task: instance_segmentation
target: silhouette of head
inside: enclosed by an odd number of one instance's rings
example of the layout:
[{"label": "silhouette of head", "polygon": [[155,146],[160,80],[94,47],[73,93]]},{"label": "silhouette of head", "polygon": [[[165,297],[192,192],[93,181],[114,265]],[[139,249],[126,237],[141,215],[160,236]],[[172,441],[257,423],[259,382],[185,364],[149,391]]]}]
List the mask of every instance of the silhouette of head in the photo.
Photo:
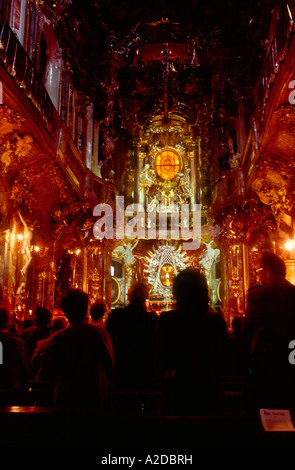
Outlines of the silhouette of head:
[{"label": "silhouette of head", "polygon": [[90,315],[92,319],[92,320],[96,321],[102,318],[104,315],[106,311],[106,305],[102,302],[96,302],[90,306]]},{"label": "silhouette of head", "polygon": [[284,261],[279,257],[273,253],[267,252],[266,252],[262,255],[263,277],[263,282],[268,282],[275,279],[281,279],[285,278],[286,274],[286,267]]},{"label": "silhouette of head", "polygon": [[51,330],[54,331],[58,331],[67,327],[67,321],[65,317],[61,316],[58,316],[53,318],[52,323]]},{"label": "silhouette of head", "polygon": [[48,309],[41,307],[39,307],[35,309],[35,322],[40,326],[46,326],[50,323],[52,316],[51,312],[47,310]]},{"label": "silhouette of head", "polygon": [[131,285],[128,291],[128,299],[130,303],[134,304],[134,303],[138,304],[142,304],[148,299],[149,295],[149,289],[148,285],[142,282],[138,282]]},{"label": "silhouette of head", "polygon": [[10,319],[10,312],[8,308],[6,306],[0,305],[0,331],[5,329],[9,327]]},{"label": "silhouette of head", "polygon": [[178,306],[182,307],[194,307],[197,311],[202,312],[208,311],[209,299],[207,282],[205,277],[200,271],[193,269],[188,268],[182,271],[175,277],[173,287],[173,294],[177,302]]},{"label": "silhouette of head", "polygon": [[71,289],[65,293],[62,297],[60,301],[60,306],[69,322],[71,323],[83,320],[85,320],[87,315],[88,305],[89,299],[87,293],[86,293],[80,289]]},{"label": "silhouette of head", "polygon": [[23,329],[25,329],[30,327],[34,325],[34,324],[33,320],[29,319],[25,319],[23,323]]},{"label": "silhouette of head", "polygon": [[241,331],[241,318],[239,317],[235,317],[232,321],[232,327],[235,333],[240,333]]}]

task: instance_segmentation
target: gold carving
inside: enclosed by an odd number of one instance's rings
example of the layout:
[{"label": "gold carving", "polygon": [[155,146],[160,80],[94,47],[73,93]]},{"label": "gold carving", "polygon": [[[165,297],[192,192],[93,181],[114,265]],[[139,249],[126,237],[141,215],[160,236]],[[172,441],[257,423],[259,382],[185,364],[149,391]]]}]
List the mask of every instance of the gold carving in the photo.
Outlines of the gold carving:
[{"label": "gold carving", "polygon": [[290,170],[288,172],[284,171],[284,166],[281,165],[281,168],[277,168],[277,164],[272,163],[270,159],[261,163],[260,171],[252,184],[252,188],[258,195],[261,201],[264,204],[270,207],[276,221],[279,235],[283,238],[291,234],[292,226],[291,212],[295,195],[293,187],[294,176]]},{"label": "gold carving", "polygon": [[0,137],[11,133],[16,131],[20,129],[25,119],[18,113],[6,106],[2,105],[0,107]]}]

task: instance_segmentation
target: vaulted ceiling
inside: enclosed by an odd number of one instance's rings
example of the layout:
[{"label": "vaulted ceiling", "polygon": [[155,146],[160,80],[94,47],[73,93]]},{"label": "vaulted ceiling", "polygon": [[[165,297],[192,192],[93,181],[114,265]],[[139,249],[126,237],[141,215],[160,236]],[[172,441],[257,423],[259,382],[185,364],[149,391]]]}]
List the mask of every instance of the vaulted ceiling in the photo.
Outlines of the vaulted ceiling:
[{"label": "vaulted ceiling", "polygon": [[[62,45],[65,60],[72,69],[77,88],[85,91],[91,99],[95,101],[97,111],[103,104],[101,84],[106,56],[115,52],[122,60],[123,65],[120,75],[120,92],[127,98],[135,95],[134,82],[140,79],[154,103],[161,89],[160,85],[163,80],[160,68],[154,59],[158,56],[164,43],[168,43],[168,49],[173,45],[172,53],[178,56],[172,84],[180,102],[196,104],[205,95],[210,95],[216,69],[220,64],[216,57],[227,58],[221,65],[225,78],[229,82],[228,101],[229,106],[234,96],[233,87],[244,95],[256,80],[257,66],[260,58],[263,54],[263,42],[267,37],[272,1],[241,0],[237,2],[233,0],[213,0],[203,1],[193,0],[174,2],[163,0],[144,2],[133,0],[118,1],[114,0],[61,0],[46,2],[55,20],[55,28]],[[150,106],[149,100],[144,100],[146,109]],[[156,111],[153,107],[149,112]],[[198,84],[192,88],[192,83]]]}]

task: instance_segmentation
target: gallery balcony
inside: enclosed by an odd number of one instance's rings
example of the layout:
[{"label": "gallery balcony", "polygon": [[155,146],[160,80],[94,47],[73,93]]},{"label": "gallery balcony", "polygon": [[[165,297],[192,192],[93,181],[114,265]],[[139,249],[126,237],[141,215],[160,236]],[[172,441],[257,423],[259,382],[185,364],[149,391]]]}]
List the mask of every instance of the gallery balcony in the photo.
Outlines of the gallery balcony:
[{"label": "gallery balcony", "polygon": [[69,130],[53,104],[43,82],[34,65],[20,42],[1,13],[0,14],[0,79],[10,94],[10,101],[13,105],[14,110],[21,114],[24,107],[27,115],[32,121],[38,139],[41,133],[44,147],[57,164],[69,183],[82,199],[87,199],[95,204],[99,201],[109,199],[110,203],[115,200],[116,189],[114,185],[98,177],[88,169],[81,153],[75,144]]}]

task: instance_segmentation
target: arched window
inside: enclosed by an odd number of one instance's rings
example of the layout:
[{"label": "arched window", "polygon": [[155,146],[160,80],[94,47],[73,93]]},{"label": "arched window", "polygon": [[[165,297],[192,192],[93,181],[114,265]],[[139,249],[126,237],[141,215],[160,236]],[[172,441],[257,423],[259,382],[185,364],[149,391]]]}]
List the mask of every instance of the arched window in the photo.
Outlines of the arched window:
[{"label": "arched window", "polygon": [[177,153],[170,149],[166,149],[160,153],[156,158],[155,164],[155,168],[158,175],[159,176],[164,179],[167,180],[173,179],[180,171],[181,167],[181,162],[179,157]]}]

